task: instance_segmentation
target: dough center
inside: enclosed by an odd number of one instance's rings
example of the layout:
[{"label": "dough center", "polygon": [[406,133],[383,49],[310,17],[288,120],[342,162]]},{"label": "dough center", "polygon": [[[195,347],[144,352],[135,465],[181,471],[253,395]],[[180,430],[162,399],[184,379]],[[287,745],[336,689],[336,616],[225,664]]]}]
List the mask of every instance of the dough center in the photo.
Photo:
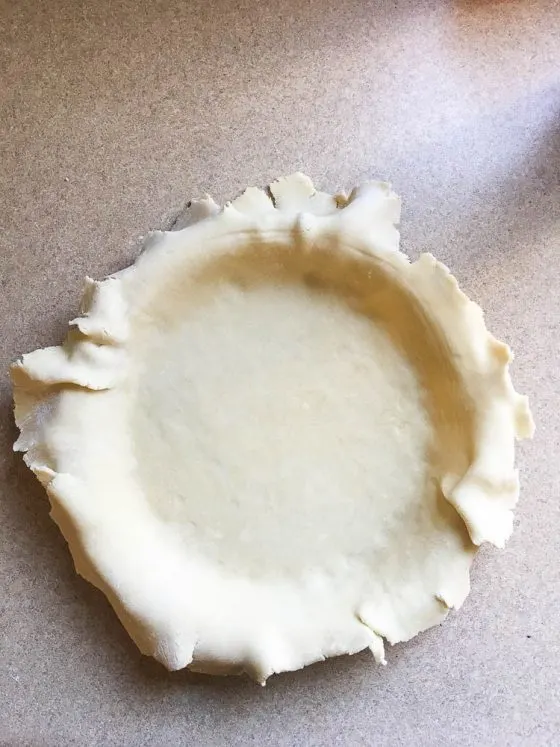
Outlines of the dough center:
[{"label": "dough center", "polygon": [[345,559],[372,562],[399,528],[418,510],[427,477],[427,454],[431,429],[414,371],[376,321],[357,314],[335,296],[301,287],[263,286],[245,290],[224,282],[209,301],[190,310],[167,333],[152,336],[149,357],[143,361],[132,418],[138,469],[147,500],[160,519],[173,525],[194,549],[231,568],[255,574],[299,571]]}]

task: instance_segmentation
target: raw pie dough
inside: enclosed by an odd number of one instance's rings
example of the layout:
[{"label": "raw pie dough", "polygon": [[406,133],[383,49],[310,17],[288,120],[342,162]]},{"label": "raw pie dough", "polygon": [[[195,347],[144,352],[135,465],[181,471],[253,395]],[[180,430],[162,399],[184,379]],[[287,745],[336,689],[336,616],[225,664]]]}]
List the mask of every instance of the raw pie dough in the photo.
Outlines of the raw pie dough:
[{"label": "raw pie dough", "polygon": [[63,345],[26,354],[12,367],[16,418],[21,434],[15,446],[49,493],[53,516],[67,540],[78,572],[104,592],[139,648],[173,670],[185,667],[209,673],[247,673],[263,684],[272,673],[296,669],[327,657],[370,648],[377,661],[384,663],[384,641],[401,642],[442,621],[450,609],[460,607],[469,590],[469,567],[478,545],[487,541],[501,548],[512,531],[512,510],[518,498],[518,477],[514,465],[514,438],[531,436],[533,425],[526,398],[515,393],[508,372],[510,349],[486,331],[482,311],[461,292],[449,271],[429,254],[412,263],[398,250],[400,201],[385,183],[367,183],[347,196],[319,193],[303,174],[275,181],[268,194],[253,187],[220,211],[209,197],[192,205],[186,229],[152,235],[135,265],[102,281],[86,280],[82,309]]}]

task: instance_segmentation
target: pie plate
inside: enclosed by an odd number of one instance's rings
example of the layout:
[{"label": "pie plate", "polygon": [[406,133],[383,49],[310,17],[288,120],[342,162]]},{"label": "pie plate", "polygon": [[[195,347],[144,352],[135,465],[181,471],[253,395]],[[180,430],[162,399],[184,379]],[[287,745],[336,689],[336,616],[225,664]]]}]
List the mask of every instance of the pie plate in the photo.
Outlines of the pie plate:
[{"label": "pie plate", "polygon": [[509,375],[510,349],[487,332],[481,309],[466,297],[447,268],[426,253],[413,263],[399,250],[399,200],[386,183],[369,182],[350,193],[333,196],[315,190],[309,178],[299,173],[272,183],[269,193],[252,187],[221,209],[209,198],[191,204],[185,229],[152,234],[134,265],[99,282],[87,278],[81,310],[63,345],[26,354],[12,366],[16,420],[21,433],[15,445],[48,492],[52,516],[66,538],[78,573],[103,591],[139,648],[173,670],[186,667],[211,674],[246,673],[262,684],[272,673],[294,670],[327,657],[370,649],[378,662],[385,663],[384,640],[394,645],[442,621],[469,593],[469,566],[483,541],[502,547],[512,531],[512,510],[520,492],[514,462],[514,438],[529,437],[534,429],[526,398],[515,393]]}]

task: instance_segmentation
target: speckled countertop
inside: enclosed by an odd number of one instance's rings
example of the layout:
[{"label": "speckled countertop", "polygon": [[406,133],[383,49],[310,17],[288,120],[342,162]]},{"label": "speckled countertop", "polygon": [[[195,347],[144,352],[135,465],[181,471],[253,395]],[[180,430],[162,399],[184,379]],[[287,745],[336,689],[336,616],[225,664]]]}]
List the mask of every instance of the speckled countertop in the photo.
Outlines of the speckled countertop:
[{"label": "speckled countertop", "polygon": [[[291,0],[269,4],[257,0],[96,2],[0,0],[0,515],[0,744],[9,746],[266,745],[554,745],[560,732],[560,479],[559,475],[560,237],[560,4],[552,0],[367,1]],[[530,395],[538,430],[534,442],[521,444],[522,495],[514,535],[504,552],[484,548],[475,563],[471,597],[443,626],[388,651],[388,667],[376,667],[368,654],[332,660],[301,672],[273,677],[264,690],[243,679],[214,679],[183,673],[169,674],[136,651],[102,594],[76,576],[63,539],[50,519],[43,490],[10,449],[15,436],[7,364],[24,351],[59,342],[78,302],[83,275],[101,277],[131,262],[137,251],[139,234],[169,225],[186,200],[209,191],[220,200],[300,168],[326,189],[349,187],[370,176],[390,179],[403,198],[402,247],[413,256],[429,250],[448,264],[463,286],[486,310],[489,328],[517,352],[513,372],[516,388]]]}]

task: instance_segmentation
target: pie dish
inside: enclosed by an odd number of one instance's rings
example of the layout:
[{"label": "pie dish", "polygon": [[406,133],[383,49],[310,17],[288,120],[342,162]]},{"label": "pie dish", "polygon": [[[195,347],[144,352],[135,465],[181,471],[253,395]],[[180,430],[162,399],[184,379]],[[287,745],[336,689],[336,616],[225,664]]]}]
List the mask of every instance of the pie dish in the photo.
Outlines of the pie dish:
[{"label": "pie dish", "polygon": [[350,193],[332,196],[316,190],[307,176],[296,174],[273,183],[268,192],[251,187],[221,210],[209,197],[192,204],[182,230],[152,233],[134,265],[99,282],[87,278],[81,308],[63,345],[31,352],[12,366],[16,421],[21,433],[15,445],[48,492],[53,518],[66,538],[78,573],[103,591],[138,647],[172,670],[184,668],[215,674],[246,673],[262,684],[273,673],[296,669],[328,657],[369,648],[378,662],[385,662],[384,642],[403,642],[442,620],[463,602],[469,590],[469,569],[478,546],[487,541],[501,548],[510,534],[519,485],[514,463],[514,440],[532,435],[533,425],[527,399],[514,391],[508,371],[511,350],[487,331],[481,309],[466,297],[446,267],[427,254],[412,263],[399,250],[400,201],[387,184],[370,181]]}]

